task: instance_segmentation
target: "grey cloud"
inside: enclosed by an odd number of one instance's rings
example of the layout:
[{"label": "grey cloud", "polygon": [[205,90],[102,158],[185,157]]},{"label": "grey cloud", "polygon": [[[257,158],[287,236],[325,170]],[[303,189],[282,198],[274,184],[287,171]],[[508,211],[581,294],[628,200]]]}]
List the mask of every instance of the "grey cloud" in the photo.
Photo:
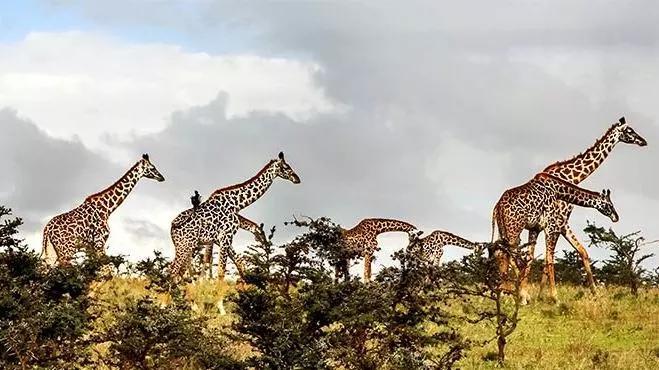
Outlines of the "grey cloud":
[{"label": "grey cloud", "polygon": [[148,220],[141,219],[127,218],[124,223],[126,230],[134,236],[135,236],[138,241],[142,241],[146,240],[153,239],[160,241],[168,238],[168,232],[152,222]]},{"label": "grey cloud", "polygon": [[[330,216],[347,226],[365,216],[397,217],[470,235],[486,235],[491,207],[505,188],[521,184],[549,163],[567,158],[587,148],[622,114],[651,144],[645,149],[618,147],[605,166],[583,185],[595,189],[611,187],[658,200],[654,162],[658,156],[659,130],[653,112],[633,112],[626,98],[624,76],[634,65],[625,60],[652,60],[659,35],[656,19],[659,5],[649,1],[611,2],[598,8],[588,1],[504,2],[479,1],[453,2],[420,1],[412,2],[245,2],[209,1],[188,3],[181,12],[182,3],[168,2],[153,6],[143,2],[123,0],[105,3],[74,1],[60,3],[103,24],[168,26],[194,43],[197,35],[205,40],[221,40],[205,44],[211,49],[234,38],[242,41],[240,46],[259,53],[312,59],[323,67],[315,79],[329,97],[348,106],[347,112],[318,116],[301,125],[283,116],[255,112],[244,118],[225,119],[225,98],[221,95],[209,105],[174,114],[168,127],[159,133],[115,143],[138,153],[147,148],[168,178],[167,184],[154,190],[155,196],[186,209],[190,192],[196,188],[206,194],[218,187],[245,180],[281,149],[302,177],[302,185],[277,183],[266,197],[244,213],[260,217],[270,225],[293,213]],[[491,196],[491,202],[469,211],[460,206],[462,202],[425,175],[445,137],[452,137],[485,154],[471,169],[498,168],[502,175],[499,182],[482,179],[482,192]],[[513,57],[529,49],[566,52],[587,51],[594,56],[594,65],[602,71],[597,92],[578,89],[537,66]],[[509,153],[509,162],[497,162],[495,153]],[[148,18],[135,19],[134,14],[149,14]]]},{"label": "grey cloud", "polygon": [[32,231],[41,227],[41,219],[46,216],[53,215],[71,208],[84,200],[84,194],[89,194],[102,189],[102,183],[110,184],[114,181],[107,178],[107,173],[118,173],[116,168],[104,158],[90,151],[78,140],[63,140],[50,137],[33,123],[18,116],[15,111],[8,109],[0,109],[0,145],[3,154],[0,158],[0,168],[4,169],[0,182],[0,203],[13,208],[16,214],[26,219],[26,228]]}]

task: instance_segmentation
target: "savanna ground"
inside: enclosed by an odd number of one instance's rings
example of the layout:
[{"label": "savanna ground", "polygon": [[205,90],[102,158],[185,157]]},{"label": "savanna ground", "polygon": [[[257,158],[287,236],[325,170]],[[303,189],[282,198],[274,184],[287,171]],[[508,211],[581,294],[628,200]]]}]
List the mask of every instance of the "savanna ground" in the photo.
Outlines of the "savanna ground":
[{"label": "savanna ground", "polygon": [[[584,287],[559,285],[559,304],[551,304],[537,300],[522,309],[520,324],[508,340],[506,368],[518,369],[659,369],[659,288],[643,289],[636,298],[629,293],[629,289],[621,287],[601,287],[595,297]],[[227,303],[228,315],[220,315],[216,304],[223,295],[232,293],[235,289],[232,284],[227,285],[209,281],[203,281],[187,286],[185,298],[193,302],[198,314],[210,317],[220,330],[230,331],[231,321],[235,319],[231,314],[232,306]],[[93,290],[95,300],[119,303],[146,294],[145,280],[115,277],[108,281],[96,284]],[[459,368],[478,369],[497,368],[495,341],[483,346],[475,345],[458,364]],[[465,335],[474,340],[485,340],[493,334],[492,322],[485,321],[478,324],[457,323]],[[230,351],[238,359],[250,355],[249,345],[236,343]],[[164,303],[171,299],[163,294],[157,298]],[[537,286],[532,289],[533,296],[537,297]],[[457,301],[454,309],[459,310],[461,305]],[[99,328],[110,323],[98,322]],[[99,356],[103,355],[102,345],[98,350]]]}]

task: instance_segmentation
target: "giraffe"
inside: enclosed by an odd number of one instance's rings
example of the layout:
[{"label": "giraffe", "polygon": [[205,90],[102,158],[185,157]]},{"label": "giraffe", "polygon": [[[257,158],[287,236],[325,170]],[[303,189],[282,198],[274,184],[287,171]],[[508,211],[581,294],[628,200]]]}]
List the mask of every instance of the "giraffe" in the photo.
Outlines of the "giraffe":
[{"label": "giraffe", "polygon": [[[239,224],[239,228],[250,232],[254,237],[257,242],[264,242],[266,238],[262,222],[259,226],[254,222],[238,214]],[[178,226],[181,220],[186,221],[195,214],[201,203],[201,195],[195,190],[194,195],[190,197],[192,208],[186,210],[181,213],[179,219],[175,222]],[[213,244],[207,244],[205,250],[203,260],[204,266],[203,270],[208,273],[209,278],[212,278],[212,252]],[[235,264],[241,277],[244,278],[244,268],[239,256],[237,256],[232,248],[228,251],[229,257]]]},{"label": "giraffe", "polygon": [[[264,224],[258,224],[238,214],[239,224],[239,228],[249,232],[254,236],[256,242],[259,243],[265,242],[267,239],[263,228]],[[244,266],[240,257],[235,252],[232,246],[227,246],[227,252],[229,257],[233,262],[237,269],[242,280],[244,280],[245,275],[244,272]],[[204,255],[204,269],[207,273],[209,278],[212,278],[212,268],[213,244],[209,244],[205,246]],[[219,271],[218,273],[222,276],[224,275],[225,271]]]},{"label": "giraffe", "polygon": [[240,226],[240,220],[238,212],[251,204],[265,194],[275,178],[279,177],[290,181],[295,184],[300,183],[300,178],[286,161],[283,152],[280,152],[277,159],[273,159],[268,163],[253,177],[242,183],[227,187],[218,189],[193,212],[185,211],[178,215],[172,222],[170,233],[175,247],[175,258],[171,265],[170,273],[174,276],[179,276],[189,264],[193,253],[198,246],[208,246],[216,243],[220,248],[218,279],[223,280],[227,259],[233,252],[231,245],[233,237]]},{"label": "giraffe", "polygon": [[[642,147],[647,145],[646,140],[642,137],[626,122],[625,117],[621,117],[618,122],[614,124],[590,147],[586,151],[567,160],[554,163],[545,168],[543,172],[577,185],[592,174],[605,160],[618,142],[636,145]],[[595,284],[590,265],[588,253],[569,226],[568,221],[573,209],[572,205],[561,200],[555,200],[547,210],[547,226],[545,230],[546,251],[545,256],[545,272],[542,279],[541,292],[548,279],[550,300],[556,301],[557,297],[554,272],[554,258],[555,248],[559,237],[563,236],[579,254],[582,260],[591,291],[594,292]],[[529,233],[528,241],[530,245],[535,245],[538,235]]]},{"label": "giraffe", "polygon": [[[452,245],[471,250],[479,250],[487,247],[487,243],[476,242],[472,242],[449,232],[440,230],[435,230],[426,236],[417,240],[418,244],[417,246],[420,250],[421,258],[434,263],[438,265],[443,255],[443,247],[447,245]],[[411,241],[418,236],[411,233],[410,240]]]},{"label": "giraffe", "polygon": [[[595,208],[614,222],[618,222],[618,215],[610,199],[610,190],[605,190],[601,194],[580,188],[568,182],[544,173],[540,173],[523,185],[507,190],[501,197],[494,208],[492,223],[492,242],[495,242],[495,225],[499,232],[499,240],[503,240],[511,248],[515,249],[519,247],[521,234],[524,229],[536,236],[547,227],[547,209],[558,199],[568,203],[586,207]],[[522,276],[522,283],[520,295],[524,305],[530,297],[526,287],[526,276],[529,272],[528,263],[523,267]],[[501,271],[505,274],[508,261],[506,257],[500,260]],[[530,244],[528,254],[532,259],[534,246]]]},{"label": "giraffe", "polygon": [[342,235],[347,247],[353,254],[364,258],[364,281],[370,281],[371,277],[371,266],[374,253],[378,250],[377,235],[388,232],[403,232],[412,233],[416,231],[416,227],[406,222],[392,219],[374,218],[362,219],[355,227],[347,230],[343,228]]},{"label": "giraffe", "polygon": [[68,263],[78,250],[87,246],[92,247],[96,253],[105,253],[105,244],[109,236],[108,217],[119,207],[141,178],[144,177],[161,182],[165,179],[150,161],[148,154],[143,154],[141,159],[130,168],[122,177],[109,187],[102,191],[87,197],[82,204],[70,211],[53,217],[46,225],[43,232],[43,245],[42,256],[48,265],[53,265],[57,263]]}]

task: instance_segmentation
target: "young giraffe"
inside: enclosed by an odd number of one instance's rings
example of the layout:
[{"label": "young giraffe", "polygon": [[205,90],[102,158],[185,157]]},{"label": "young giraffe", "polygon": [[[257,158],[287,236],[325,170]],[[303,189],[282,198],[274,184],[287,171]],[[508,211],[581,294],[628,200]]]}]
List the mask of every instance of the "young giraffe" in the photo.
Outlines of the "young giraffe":
[{"label": "young giraffe", "polygon": [[[239,222],[239,228],[250,232],[255,238],[256,242],[262,242],[266,240],[265,233],[263,229],[263,222],[259,225],[252,221],[238,214]],[[195,211],[201,203],[201,198],[198,192],[196,190],[195,193],[191,198],[191,202],[193,207],[182,212],[172,224],[177,225],[187,220],[195,215]],[[206,246],[203,258],[204,267],[203,268],[204,273],[208,272],[208,277],[212,279],[212,252],[213,244],[211,244]],[[241,278],[244,278],[244,267],[239,257],[232,248],[228,252],[229,257],[233,262],[237,268]]]},{"label": "young giraffe", "polygon": [[[578,184],[592,174],[605,160],[618,142],[637,145],[642,147],[647,145],[646,140],[636,133],[634,129],[627,124],[624,117],[620,117],[619,122],[612,125],[603,136],[598,139],[595,144],[582,153],[568,160],[557,162],[541,171],[574,184]],[[547,226],[545,230],[545,242],[546,246],[545,261],[545,272],[542,279],[541,291],[548,279],[550,300],[557,300],[554,272],[554,255],[558,238],[562,235],[579,254],[582,260],[590,288],[594,292],[595,284],[590,264],[588,253],[569,226],[568,221],[573,209],[573,205],[557,199],[547,210]],[[538,233],[529,233],[529,244],[534,245],[537,239]]]},{"label": "young giraffe", "polygon": [[371,275],[371,266],[374,253],[378,250],[377,235],[388,232],[403,232],[412,233],[417,230],[415,226],[405,222],[392,219],[368,218],[361,221],[354,227],[348,230],[341,230],[348,249],[356,255],[364,258],[364,281],[370,281]]},{"label": "young giraffe", "polygon": [[[265,242],[266,238],[262,222],[260,225],[238,214],[239,224],[239,228],[249,232],[253,235],[257,243]],[[228,256],[233,262],[237,269],[241,279],[245,278],[244,270],[244,266],[240,257],[235,251],[231,245],[226,247],[226,252]],[[209,244],[205,246],[204,255],[204,270],[207,271],[208,277],[212,280],[212,268],[213,244]],[[217,271],[220,276],[225,276],[225,271]]]},{"label": "young giraffe", "polygon": [[105,244],[109,236],[108,218],[122,203],[140,179],[144,177],[162,182],[164,178],[150,161],[148,155],[144,154],[140,160],[134,165],[117,181],[105,190],[87,197],[81,205],[70,211],[54,217],[46,225],[43,232],[43,245],[42,256],[49,265],[57,263],[68,263],[78,250],[87,246],[92,247],[96,253],[105,253]]},{"label": "young giraffe", "polygon": [[175,247],[175,258],[171,266],[171,274],[178,277],[189,264],[193,253],[199,245],[208,246],[214,243],[220,247],[218,274],[218,279],[223,279],[228,256],[233,252],[231,245],[233,237],[240,226],[239,211],[248,206],[261,197],[268,189],[277,176],[296,184],[300,183],[300,178],[285,160],[284,154],[280,152],[278,159],[272,160],[252,178],[242,183],[216,190],[207,200],[201,203],[194,213],[195,217],[191,217],[187,210],[177,216],[172,223],[170,234]]},{"label": "young giraffe", "polygon": [[[544,230],[547,225],[547,211],[557,199],[568,203],[586,207],[595,208],[614,222],[618,222],[618,216],[610,198],[610,191],[606,190],[601,194],[580,188],[568,182],[547,174],[541,173],[528,182],[518,187],[507,190],[501,197],[494,208],[492,223],[492,239],[494,243],[495,225],[499,230],[499,240],[503,240],[511,248],[515,249],[519,246],[521,233],[525,229],[532,233],[536,234]],[[524,264],[522,274],[521,298],[524,305],[530,297],[525,283],[530,264]],[[508,258],[500,258],[500,269],[504,275],[508,267]],[[528,253],[532,260],[533,254],[533,245],[530,245]]]},{"label": "young giraffe", "polygon": [[[417,239],[417,246],[420,250],[421,258],[422,258],[435,264],[439,263],[443,254],[443,247],[447,245],[452,245],[471,250],[475,250],[482,249],[487,247],[487,243],[476,242],[472,242],[449,232],[439,230],[435,230],[427,236]],[[410,241],[418,237],[414,234],[411,234]]]}]

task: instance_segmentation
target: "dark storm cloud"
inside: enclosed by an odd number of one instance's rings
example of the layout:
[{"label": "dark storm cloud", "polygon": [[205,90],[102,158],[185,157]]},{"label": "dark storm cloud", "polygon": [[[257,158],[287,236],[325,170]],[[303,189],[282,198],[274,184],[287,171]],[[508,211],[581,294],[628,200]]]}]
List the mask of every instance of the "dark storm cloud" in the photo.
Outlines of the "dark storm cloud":
[{"label": "dark storm cloud", "polygon": [[83,194],[88,194],[99,190],[115,181],[108,178],[107,173],[116,173],[118,178],[120,172],[103,157],[93,153],[77,140],[63,140],[50,137],[33,123],[18,116],[15,111],[8,109],[0,109],[0,145],[3,154],[0,158],[0,167],[3,171],[0,181],[0,203],[13,208],[16,214],[26,219],[26,227],[30,232],[42,227],[42,218],[70,209],[84,200]]}]

